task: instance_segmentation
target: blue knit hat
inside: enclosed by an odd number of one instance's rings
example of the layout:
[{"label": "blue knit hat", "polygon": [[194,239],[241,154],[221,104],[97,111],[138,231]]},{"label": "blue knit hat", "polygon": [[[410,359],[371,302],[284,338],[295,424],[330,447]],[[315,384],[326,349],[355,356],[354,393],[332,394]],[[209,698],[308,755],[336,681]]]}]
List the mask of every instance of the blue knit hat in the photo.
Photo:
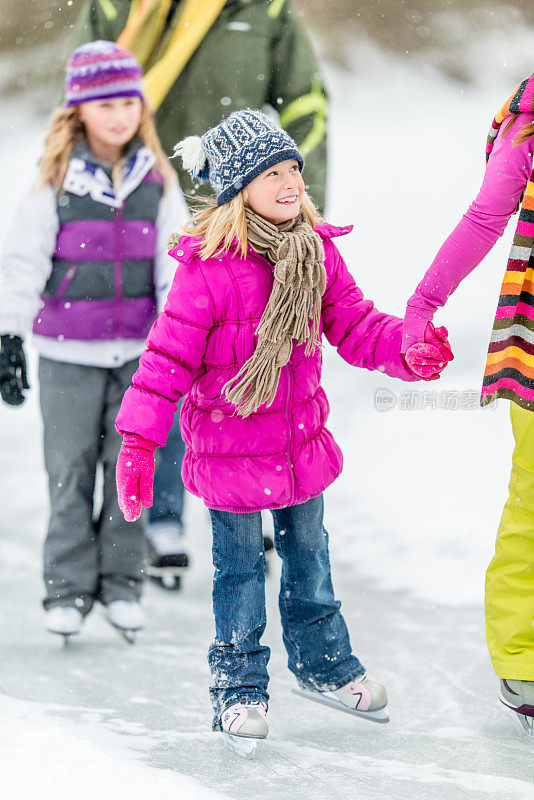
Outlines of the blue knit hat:
[{"label": "blue knit hat", "polygon": [[233,113],[218,125],[208,130],[202,137],[194,136],[188,137],[174,147],[174,156],[181,155],[184,168],[191,174],[192,178],[202,182],[209,181],[216,193],[218,207],[232,199],[256,177],[269,167],[286,160],[293,159],[297,160],[301,173],[304,166],[304,160],[292,138],[269,117],[259,110],[245,109]]}]

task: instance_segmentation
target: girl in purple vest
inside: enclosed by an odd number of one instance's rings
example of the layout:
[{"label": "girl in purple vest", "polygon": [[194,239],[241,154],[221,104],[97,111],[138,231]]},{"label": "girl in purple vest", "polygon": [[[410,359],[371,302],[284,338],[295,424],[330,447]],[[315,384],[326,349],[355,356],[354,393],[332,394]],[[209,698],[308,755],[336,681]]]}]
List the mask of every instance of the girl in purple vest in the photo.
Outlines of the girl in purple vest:
[{"label": "girl in purple vest", "polygon": [[[379,721],[387,721],[385,687],[371,676],[352,651],[348,632],[331,583],[327,533],[323,526],[323,492],[341,473],[343,455],[325,425],[330,407],[320,383],[322,332],[348,363],[410,381],[415,379],[400,352],[402,320],[377,311],[358,289],[333,240],[352,230],[323,223],[305,191],[302,177],[303,159],[291,137],[259,111],[243,110],[234,114],[201,137],[187,138],[178,148],[192,176],[210,181],[218,197],[195,216],[171,254],[179,263],[165,308],[151,330],[132,387],[127,390],[116,423],[125,440],[117,464],[118,500],[127,520],[137,520],[142,505],[151,505],[155,449],[164,445],[179,399],[187,394],[179,421],[187,447],[182,469],[185,487],[206,502],[212,520],[215,575],[213,589],[216,636],[209,653],[214,729],[238,736],[263,739],[269,730],[266,722],[269,648],[260,643],[266,620],[261,510],[270,509],[274,516],[276,548],[283,562],[280,601],[283,634],[291,668],[304,695]],[[416,357],[428,356],[429,379],[440,372],[451,351],[429,325],[426,343],[416,345]]]},{"label": "girl in purple vest", "polygon": [[[5,402],[14,406],[23,402],[27,383],[23,340],[33,325],[33,342],[39,354],[40,403],[44,427],[45,464],[48,473],[51,511],[44,551],[46,629],[67,636],[75,634],[97,599],[103,604],[109,621],[122,630],[134,631],[144,626],[140,600],[145,552],[142,524],[126,525],[117,505],[114,476],[120,441],[113,424],[123,394],[131,380],[148,331],[171,283],[172,263],[165,250],[169,232],[189,216],[173,170],[162,151],[143,93],[142,70],[132,54],[110,42],[99,41],[76,49],[67,64],[65,105],[54,112],[39,167],[39,186],[22,202],[8,231],[0,263],[3,288],[0,298],[0,391]],[[95,506],[95,477],[100,464],[103,477],[101,508]]]}]

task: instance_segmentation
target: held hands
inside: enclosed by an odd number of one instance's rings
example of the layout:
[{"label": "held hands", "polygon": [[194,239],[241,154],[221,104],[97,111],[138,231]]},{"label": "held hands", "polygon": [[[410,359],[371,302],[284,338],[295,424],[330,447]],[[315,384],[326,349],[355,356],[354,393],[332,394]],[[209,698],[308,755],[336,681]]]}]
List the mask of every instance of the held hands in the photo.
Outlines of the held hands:
[{"label": "held hands", "polygon": [[448,330],[444,327],[434,328],[431,322],[427,324],[424,336],[424,342],[419,342],[409,347],[404,357],[409,369],[416,375],[426,381],[435,380],[439,378],[441,372],[454,357],[448,341]]},{"label": "held hands", "polygon": [[126,521],[132,522],[138,519],[141,513],[142,506],[150,507],[153,501],[154,455],[157,445],[135,434],[124,434],[123,443],[117,460],[116,471],[116,480],[119,506]]},{"label": "held hands", "polygon": [[26,361],[23,346],[23,341],[19,336],[11,334],[0,335],[0,395],[5,403],[11,405],[20,405],[26,400],[22,390],[30,388],[27,380]]}]

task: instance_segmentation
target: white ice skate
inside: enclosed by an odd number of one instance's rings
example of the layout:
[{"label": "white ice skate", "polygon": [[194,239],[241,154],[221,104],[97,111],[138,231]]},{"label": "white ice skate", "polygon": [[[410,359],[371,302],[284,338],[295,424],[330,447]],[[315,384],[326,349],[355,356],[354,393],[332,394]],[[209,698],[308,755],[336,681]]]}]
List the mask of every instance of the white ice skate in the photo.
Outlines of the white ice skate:
[{"label": "white ice skate", "polygon": [[236,702],[224,710],[219,723],[219,730],[223,743],[239,755],[249,759],[254,757],[258,740],[265,739],[268,733],[268,725],[266,717],[267,709],[263,701],[246,701]]},{"label": "white ice skate", "polygon": [[81,612],[77,608],[70,606],[57,606],[46,611],[46,628],[49,632],[64,636],[64,644],[67,644],[70,637],[79,633],[83,619]]},{"label": "white ice skate", "polygon": [[105,615],[108,620],[121,634],[126,641],[131,644],[135,643],[136,639],[136,633],[145,627],[145,618],[144,613],[139,603],[135,601],[117,600],[110,603],[105,606]]},{"label": "white ice skate", "polygon": [[528,681],[500,679],[500,699],[503,704],[515,712],[521,725],[528,735],[534,735],[534,681]]},{"label": "white ice skate", "polygon": [[390,718],[387,709],[387,695],[385,687],[366,672],[363,676],[336,690],[328,691],[321,691],[297,688],[291,691],[296,694],[312,701],[329,706],[350,714],[379,723],[388,723]]},{"label": "white ice skate", "polygon": [[158,583],[164,588],[174,590],[180,589],[181,578],[189,566],[189,558],[184,546],[184,536],[182,526],[178,523],[170,523],[162,522],[149,525],[147,532],[147,537],[149,548],[149,564],[147,568],[147,573],[152,580]]}]

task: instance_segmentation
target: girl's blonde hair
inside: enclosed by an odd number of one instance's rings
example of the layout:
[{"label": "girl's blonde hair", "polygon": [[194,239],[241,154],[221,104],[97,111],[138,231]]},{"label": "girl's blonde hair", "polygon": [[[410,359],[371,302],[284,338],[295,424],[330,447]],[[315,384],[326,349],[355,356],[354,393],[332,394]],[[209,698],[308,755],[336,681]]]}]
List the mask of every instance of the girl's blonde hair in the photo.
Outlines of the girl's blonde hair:
[{"label": "girl's blonde hair", "polygon": [[[231,249],[242,258],[246,257],[248,248],[247,225],[245,210],[247,203],[247,192],[246,187],[231,200],[218,207],[215,198],[195,198],[203,205],[195,211],[185,226],[169,238],[169,248],[175,246],[182,236],[201,238],[203,242],[198,254],[203,261],[215,254],[222,254],[227,252]],[[316,224],[321,221],[321,215],[309,196],[305,193],[302,201],[301,210],[310,226],[315,229]]]},{"label": "girl's blonde hair", "polygon": [[[516,146],[524,142],[530,138],[534,133],[534,122],[525,125],[516,135],[513,142],[513,145]],[[507,134],[510,128],[513,124],[519,115],[517,114],[512,114],[511,119],[507,122],[503,132],[503,138]]]},{"label": "girl's blonde hair", "polygon": [[[57,108],[52,116],[45,141],[45,149],[39,165],[40,183],[42,187],[51,185],[56,193],[60,191],[64,180],[71,154],[75,145],[85,137],[85,127],[79,116],[79,106]],[[152,118],[152,112],[143,100],[140,125],[136,134],[154,154],[156,158],[155,166],[162,175],[166,184],[176,175],[163,151]],[[120,183],[123,163],[122,158],[113,167],[112,178],[115,188]]]},{"label": "girl's blonde hair", "polygon": [[514,140],[514,144],[517,145],[523,143],[533,135],[534,135],[534,122],[526,124],[517,135]]}]

